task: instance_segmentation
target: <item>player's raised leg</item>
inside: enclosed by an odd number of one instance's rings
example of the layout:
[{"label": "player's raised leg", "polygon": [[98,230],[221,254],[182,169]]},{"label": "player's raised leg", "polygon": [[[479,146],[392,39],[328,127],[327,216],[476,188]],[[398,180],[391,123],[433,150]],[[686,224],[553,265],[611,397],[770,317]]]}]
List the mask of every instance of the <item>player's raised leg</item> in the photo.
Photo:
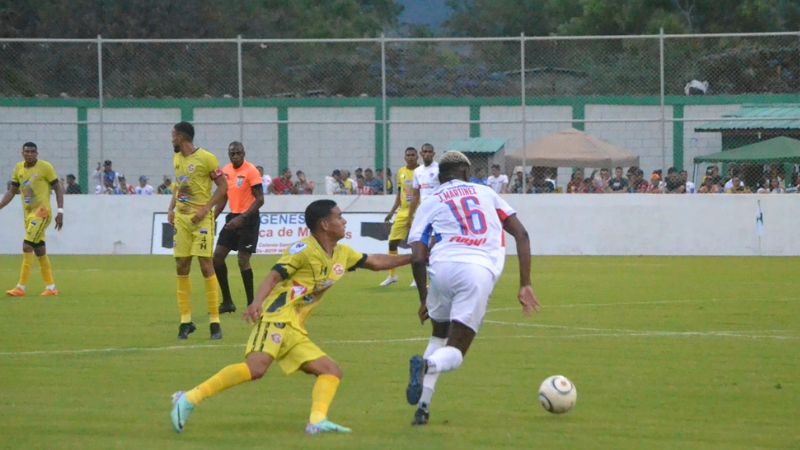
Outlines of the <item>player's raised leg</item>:
[{"label": "player's raised leg", "polygon": [[341,370],[335,362],[326,355],[301,365],[301,371],[317,376],[312,393],[312,404],[308,423],[305,429],[306,434],[313,435],[332,432],[348,433],[352,430],[328,420],[328,411],[338,389],[342,376]]}]

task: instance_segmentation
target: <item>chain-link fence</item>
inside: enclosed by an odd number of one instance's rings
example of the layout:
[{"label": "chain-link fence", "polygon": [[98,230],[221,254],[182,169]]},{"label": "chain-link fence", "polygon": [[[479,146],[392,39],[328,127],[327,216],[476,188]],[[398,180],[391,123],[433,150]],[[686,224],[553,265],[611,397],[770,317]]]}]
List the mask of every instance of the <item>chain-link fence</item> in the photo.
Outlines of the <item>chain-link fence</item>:
[{"label": "chain-link fence", "polygon": [[[196,142],[214,152],[225,163],[227,144],[236,139],[245,143],[249,159],[275,177],[286,168],[303,171],[317,186],[314,193],[324,193],[325,178],[336,169],[372,168],[384,174],[403,165],[403,150],[431,142],[439,154],[450,148],[468,148],[479,179],[488,177],[496,163],[510,179],[508,189],[517,192],[597,192],[614,190],[615,159],[594,153],[590,159],[570,158],[572,146],[542,148],[536,144],[544,138],[572,128],[639,158],[621,168],[631,191],[630,173],[641,191],[671,190],[683,169],[697,190],[716,191],[715,176],[722,186],[736,175],[748,191],[769,190],[776,179],[787,189],[797,185],[795,159],[706,161],[702,157],[779,137],[800,138],[800,33],[764,34],[469,38],[297,40],[220,39],[201,40],[43,39],[0,39],[0,57],[5,62],[0,79],[0,139],[10,155],[26,141],[34,140],[62,174],[75,173],[85,192],[94,190],[93,174],[100,161],[113,160],[115,170],[157,181],[170,172],[169,132],[175,121],[188,120],[197,126]],[[0,160],[0,173],[10,173],[14,158]],[[705,176],[711,164],[717,165],[720,174]]]}]

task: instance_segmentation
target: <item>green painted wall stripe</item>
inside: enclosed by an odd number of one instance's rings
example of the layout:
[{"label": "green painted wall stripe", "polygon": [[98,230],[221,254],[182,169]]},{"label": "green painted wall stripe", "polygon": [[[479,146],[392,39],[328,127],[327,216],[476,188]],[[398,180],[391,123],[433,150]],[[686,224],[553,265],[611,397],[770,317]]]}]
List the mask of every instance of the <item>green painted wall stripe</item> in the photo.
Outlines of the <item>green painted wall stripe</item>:
[{"label": "green painted wall stripe", "polygon": [[[277,156],[278,164],[278,175],[283,174],[284,169],[288,167],[289,151],[288,123],[278,123],[278,152]],[[288,107],[284,106],[282,107],[278,107],[277,114],[277,119],[280,121],[288,121]]]},{"label": "green painted wall stripe", "polygon": [[[471,104],[470,107],[470,121],[479,121],[481,116],[481,104]],[[470,132],[469,133],[470,137],[480,137],[481,135],[480,123],[471,123],[469,128]]]},{"label": "green painted wall stripe", "polygon": [[[88,177],[88,162],[89,158],[88,153],[88,125],[84,124],[78,124],[77,129],[78,159],[78,182],[82,188],[84,193],[90,193],[90,189]],[[77,107],[77,122],[85,122],[88,116],[86,107]]]},{"label": "green painted wall stripe", "polygon": [[[682,120],[678,121],[673,121],[673,166],[680,170],[684,170],[684,122]],[[673,105],[673,118],[676,119],[684,119],[684,105]]]},{"label": "green painted wall stripe", "polygon": [[[746,94],[745,95],[695,96],[665,96],[665,105],[706,105],[800,103],[800,94],[776,94],[772,95]],[[238,107],[238,99],[106,99],[103,107],[112,108],[191,108]],[[381,104],[381,98],[370,97],[368,98],[322,98],[288,99],[244,99],[244,107],[375,107]],[[572,106],[578,104],[601,104],[647,106],[660,106],[659,96],[632,97],[620,96],[547,97],[537,97],[526,98],[526,104],[530,106]],[[520,97],[441,98],[433,97],[412,97],[410,98],[389,98],[386,103],[390,107],[437,106],[520,106]],[[81,107],[94,108],[98,106],[97,99],[66,99],[0,98],[0,106],[11,107]]]},{"label": "green painted wall stripe", "polygon": [[190,105],[181,104],[180,108],[181,114],[181,121],[192,122],[194,119],[194,107]]},{"label": "green painted wall stripe", "polygon": [[[374,168],[382,168],[384,164],[384,128],[382,123],[376,123],[374,129],[375,130],[374,135]],[[375,107],[374,119],[377,121],[383,121],[383,107],[381,103]],[[388,118],[388,110],[387,112],[387,120]],[[387,144],[388,142],[388,135],[387,137]],[[387,131],[388,133],[388,126]]]},{"label": "green painted wall stripe", "polygon": [[573,120],[572,127],[578,130],[585,130],[585,122],[583,121],[585,118],[585,103],[577,103],[572,106],[572,118]]}]

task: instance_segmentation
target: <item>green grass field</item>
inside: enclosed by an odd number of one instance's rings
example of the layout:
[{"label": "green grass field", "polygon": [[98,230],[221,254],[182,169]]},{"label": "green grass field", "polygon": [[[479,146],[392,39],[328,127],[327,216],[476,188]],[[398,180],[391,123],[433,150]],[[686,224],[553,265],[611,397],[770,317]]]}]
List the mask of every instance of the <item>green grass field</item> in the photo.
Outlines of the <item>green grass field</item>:
[{"label": "green grass field", "polygon": [[[35,267],[27,298],[0,300],[3,322],[0,343],[0,447],[17,449],[160,448],[480,449],[484,448],[643,449],[715,449],[800,448],[800,297],[797,279],[799,258],[535,257],[534,282],[543,310],[533,318],[523,318],[516,303],[516,259],[510,259],[494,293],[483,328],[460,370],[440,377],[428,427],[411,428],[412,407],[404,402],[408,357],[424,350],[430,327],[418,325],[416,292],[408,287],[409,270],[403,270],[400,284],[384,290],[375,286],[386,276],[362,270],[349,275],[334,288],[308,323],[312,338],[342,366],[345,377],[330,413],[333,420],[354,428],[352,435],[304,436],[313,379],[305,375],[284,376],[276,367],[262,380],[229,390],[199,406],[182,436],[172,432],[168,416],[171,392],[195,385],[229,363],[240,361],[249,329],[238,314],[223,317],[224,340],[210,342],[198,266],[193,267],[195,321],[200,328],[187,342],[178,342],[173,262],[170,257],[138,256],[54,257],[53,263],[61,297],[40,299],[41,280]],[[570,377],[579,390],[577,407],[565,416],[550,415],[539,406],[536,391],[541,380],[556,372]],[[1,256],[0,282],[5,290],[16,282],[20,256]],[[241,281],[230,258],[231,281],[239,306],[243,303]],[[254,257],[256,277],[263,277],[275,258]]]}]

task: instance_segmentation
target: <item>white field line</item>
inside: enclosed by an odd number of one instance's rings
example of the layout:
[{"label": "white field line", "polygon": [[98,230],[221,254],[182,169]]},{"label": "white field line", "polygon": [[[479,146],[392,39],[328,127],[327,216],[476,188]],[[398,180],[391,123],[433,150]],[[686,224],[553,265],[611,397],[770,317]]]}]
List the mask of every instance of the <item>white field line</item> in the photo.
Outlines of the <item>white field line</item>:
[{"label": "white field line", "polygon": [[[800,336],[792,336],[764,334],[780,330],[758,330],[746,332],[734,331],[676,331],[642,330],[603,328],[580,327],[560,325],[551,325],[528,323],[507,322],[490,320],[484,320],[484,323],[498,325],[533,328],[557,329],[595,332],[610,336],[653,337],[725,337],[759,339],[794,340],[800,339]],[[598,336],[596,334],[583,336]],[[556,337],[565,337],[563,336],[553,336]]]},{"label": "white field line", "polygon": [[[542,309],[559,308],[602,307],[625,306],[630,306],[641,305],[645,306],[650,305],[673,304],[686,304],[710,302],[731,301],[718,298],[704,298],[706,299],[682,300],[646,301],[626,302],[600,303],[583,303],[555,305],[543,305]],[[487,309],[487,313],[504,311],[521,310],[520,306],[509,307],[493,308]],[[781,299],[757,300],[760,302],[789,302],[799,300],[795,298],[779,298]]]},{"label": "white field line", "polygon": [[[753,332],[759,334],[725,331],[687,331],[683,332],[596,328],[509,322],[486,320],[488,324],[529,328],[540,328],[585,331],[590,333],[579,333],[563,335],[522,335],[500,336],[481,336],[480,340],[531,339],[574,339],[598,337],[712,337],[733,338],[788,340],[800,340],[800,336],[773,335],[763,334],[773,330],[762,330]],[[243,348],[245,344],[195,344],[191,345],[175,345],[156,347],[117,347],[64,350],[50,350],[7,352],[0,352],[0,357],[46,356],[112,353],[149,352],[175,351],[214,348]],[[428,337],[413,337],[410,338],[376,339],[330,340],[319,341],[322,345],[334,345],[338,344],[349,345],[367,345],[418,342],[426,342]]]}]

